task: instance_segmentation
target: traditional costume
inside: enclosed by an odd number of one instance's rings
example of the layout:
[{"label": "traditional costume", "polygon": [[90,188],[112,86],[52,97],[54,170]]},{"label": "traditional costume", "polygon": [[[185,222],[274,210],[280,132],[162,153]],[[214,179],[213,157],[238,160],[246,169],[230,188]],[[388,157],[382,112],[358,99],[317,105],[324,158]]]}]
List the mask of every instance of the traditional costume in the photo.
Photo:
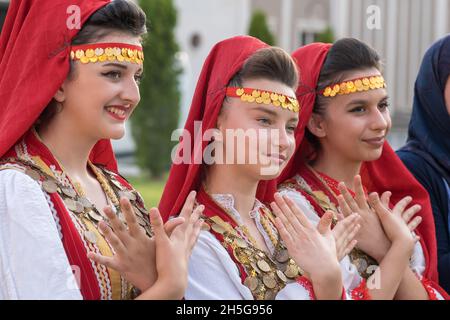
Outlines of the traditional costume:
[{"label": "traditional costume", "polygon": [[[81,27],[95,11],[108,4],[108,0],[35,1],[31,0],[11,1],[0,41],[0,96],[2,101],[0,116],[0,241],[0,299],[125,299],[134,296],[133,287],[116,271],[94,262],[86,257],[89,251],[112,257],[113,251],[97,228],[97,223],[104,219],[103,213],[93,205],[79,187],[66,174],[62,166],[40,138],[34,127],[36,121],[68,75],[71,60],[79,60],[83,63],[95,63],[103,61],[126,61],[132,63],[143,63],[142,47],[116,43],[97,43],[73,47],[69,43],[80,29],[68,27],[68,8],[75,6],[79,8]],[[118,174],[116,162],[109,139],[97,142],[90,155],[89,168],[96,177],[116,213],[123,219],[118,200],[122,195],[130,199],[140,223],[150,236],[150,224],[141,196]]]},{"label": "traditional costume", "polygon": [[[384,143],[382,155],[378,160],[363,163],[361,170],[362,181],[367,192],[378,192],[391,191],[393,204],[407,195],[413,196],[413,203],[422,205],[422,209],[419,214],[423,219],[416,232],[421,238],[421,242],[416,244],[410,263],[411,268],[421,280],[431,300],[446,297],[445,293],[437,284],[436,253],[436,240],[434,232],[433,218],[427,193],[404,166],[387,142]],[[279,191],[291,198],[300,206],[311,221],[317,223],[326,210],[337,211],[338,202],[336,198],[340,193],[337,187],[338,181],[310,167],[307,163],[314,151],[309,142],[305,138],[301,145],[280,177]],[[302,139],[308,119],[311,115],[316,96],[320,94],[329,97],[341,94],[349,94],[386,87],[383,77],[369,74],[365,77],[354,79],[322,88],[316,88],[320,72],[331,44],[314,43],[303,47],[297,50],[292,54],[298,66],[301,80],[296,95],[303,109],[303,114],[297,130],[296,139]],[[349,256],[345,257],[341,263],[345,288],[352,299],[370,299],[366,281],[375,270],[377,264],[375,260],[360,250],[355,248]]]},{"label": "traditional costume", "polygon": [[[227,88],[228,83],[250,56],[267,45],[252,37],[238,36],[216,44],[205,61],[196,89],[185,128],[192,138],[187,144],[193,150],[190,163],[173,164],[160,204],[160,210],[166,220],[169,216],[178,214],[190,190],[197,190],[197,203],[205,205],[204,216],[207,225],[206,229],[201,231],[198,241],[192,253],[189,265],[188,287],[185,295],[185,299],[315,299],[311,283],[302,275],[302,271],[289,256],[279,236],[273,220],[273,215],[270,209],[258,199],[264,199],[267,190],[275,191],[274,182],[260,181],[253,209],[250,213],[270,252],[267,253],[259,249],[246,228],[239,213],[234,206],[234,197],[230,194],[210,194],[201,183],[206,165],[193,161],[201,158],[208,142],[201,139],[205,131],[215,127],[225,96],[238,97],[243,101],[271,105],[275,108],[285,108],[297,113],[301,109],[295,97],[288,97],[284,95],[252,88]],[[194,131],[196,121],[202,121],[202,130],[198,132]],[[193,142],[202,141],[200,145]]]}]

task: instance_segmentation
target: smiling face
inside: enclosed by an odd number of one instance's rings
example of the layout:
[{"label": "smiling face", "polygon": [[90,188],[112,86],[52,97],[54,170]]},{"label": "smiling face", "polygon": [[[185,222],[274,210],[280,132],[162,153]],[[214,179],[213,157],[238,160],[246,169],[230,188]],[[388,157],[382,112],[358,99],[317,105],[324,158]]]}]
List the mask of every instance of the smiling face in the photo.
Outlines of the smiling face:
[{"label": "smiling face", "polygon": [[[73,61],[73,72],[65,81],[53,98],[62,104],[62,110],[55,117],[65,117],[65,123],[79,129],[78,132],[94,140],[107,139],[118,139],[124,136],[125,130],[125,123],[140,100],[139,87],[139,80],[142,74],[142,65],[128,62],[108,61],[83,64],[79,61]],[[111,33],[96,42],[101,43],[114,42],[140,46],[140,38],[122,33]]]},{"label": "smiling face", "polygon": [[[298,122],[298,113],[270,104],[263,104],[244,102],[237,98],[227,97],[217,123],[217,127],[224,138],[223,143],[224,154],[233,154],[233,165],[238,172],[244,175],[250,176],[255,180],[266,180],[275,178],[287,164],[295,149],[295,139],[294,132]],[[288,96],[295,97],[295,91],[288,86],[279,82],[263,79],[251,79],[243,81],[243,87],[265,90],[280,93]],[[236,143],[234,137],[227,136],[227,132],[235,132],[241,130],[249,134],[243,144]],[[242,163],[238,162],[240,156],[246,160]],[[256,161],[250,160],[256,158]]]},{"label": "smiling face", "polygon": [[[353,162],[368,161],[372,161],[377,159],[381,156],[383,144],[387,134],[391,127],[391,120],[388,108],[388,99],[386,90],[385,88],[371,90],[335,96],[327,99],[325,110],[323,115],[313,114],[308,124],[309,131],[319,139],[321,150],[320,152],[321,156],[332,153],[336,156]],[[363,77],[369,75],[380,75],[379,69],[374,68],[370,68],[350,73],[343,81]]]}]

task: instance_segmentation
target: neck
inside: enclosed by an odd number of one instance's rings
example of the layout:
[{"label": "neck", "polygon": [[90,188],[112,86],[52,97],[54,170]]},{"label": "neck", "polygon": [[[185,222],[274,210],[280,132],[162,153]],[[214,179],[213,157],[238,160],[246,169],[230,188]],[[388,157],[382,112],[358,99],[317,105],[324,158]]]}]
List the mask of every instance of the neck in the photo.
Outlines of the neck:
[{"label": "neck", "polygon": [[89,178],[90,175],[87,166],[90,153],[93,147],[97,141],[82,135],[79,128],[75,128],[56,119],[52,119],[51,123],[38,129],[38,134],[40,138],[67,173],[72,179],[79,180],[83,180]]},{"label": "neck", "polygon": [[237,172],[235,165],[214,165],[208,168],[206,181],[205,182],[206,188],[210,194],[231,194],[234,198],[235,204],[235,208],[244,220],[248,218],[250,219],[249,213],[253,208],[256,196],[258,181],[251,178],[241,172]]},{"label": "neck", "polygon": [[353,161],[341,157],[335,152],[319,153],[317,158],[311,166],[317,171],[323,173],[339,182],[344,182],[349,189],[354,189],[353,182],[355,175],[359,175],[362,162],[360,161]]}]

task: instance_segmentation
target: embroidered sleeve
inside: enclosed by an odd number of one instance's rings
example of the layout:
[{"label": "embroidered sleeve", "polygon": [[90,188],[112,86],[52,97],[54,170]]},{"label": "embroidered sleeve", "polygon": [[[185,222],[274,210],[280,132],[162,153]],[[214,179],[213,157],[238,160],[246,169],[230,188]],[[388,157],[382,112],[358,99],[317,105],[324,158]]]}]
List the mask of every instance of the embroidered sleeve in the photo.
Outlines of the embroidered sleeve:
[{"label": "embroidered sleeve", "polygon": [[310,300],[316,300],[315,294],[314,291],[313,286],[310,280],[304,276],[301,276],[296,279],[297,283],[298,283],[304,287],[308,292],[309,294]]}]

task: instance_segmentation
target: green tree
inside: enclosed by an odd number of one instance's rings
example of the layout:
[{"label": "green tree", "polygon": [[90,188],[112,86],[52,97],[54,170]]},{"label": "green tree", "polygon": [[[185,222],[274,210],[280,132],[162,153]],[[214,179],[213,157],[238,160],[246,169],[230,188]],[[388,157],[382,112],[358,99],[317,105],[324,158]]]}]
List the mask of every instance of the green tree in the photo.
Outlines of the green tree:
[{"label": "green tree", "polygon": [[270,31],[267,24],[266,16],[264,12],[260,10],[257,10],[253,12],[251,20],[248,35],[255,37],[270,45],[275,45],[275,40],[274,36]]},{"label": "green tree", "polygon": [[317,42],[329,43],[333,43],[334,41],[334,33],[331,27],[329,25],[327,28],[320,33],[316,35],[315,40]]},{"label": "green tree", "polygon": [[180,94],[178,86],[178,76],[180,72],[176,59],[178,48],[175,38],[174,31],[176,24],[177,13],[172,0],[140,0],[140,6],[145,11],[149,24],[149,31],[144,43],[144,76],[140,85],[141,101],[132,118],[132,133],[137,146],[136,155],[137,163],[141,169],[148,172],[152,177],[160,178],[170,166],[171,160],[170,155],[175,142],[170,141],[171,133],[177,126],[179,116]]}]

